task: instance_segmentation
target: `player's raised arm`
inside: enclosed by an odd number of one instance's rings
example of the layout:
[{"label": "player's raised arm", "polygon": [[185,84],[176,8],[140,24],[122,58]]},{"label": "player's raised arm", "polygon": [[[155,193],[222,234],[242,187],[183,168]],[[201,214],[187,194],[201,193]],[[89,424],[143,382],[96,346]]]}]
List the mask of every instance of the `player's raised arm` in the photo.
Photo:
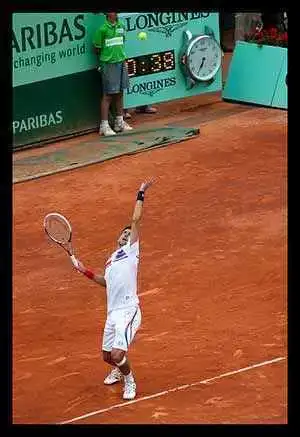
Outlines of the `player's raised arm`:
[{"label": "player's raised arm", "polygon": [[134,244],[138,239],[138,231],[139,223],[141,219],[145,192],[153,183],[153,180],[150,181],[142,183],[139,189],[133,214],[132,219],[131,227],[130,240],[130,245]]},{"label": "player's raised arm", "polygon": [[76,269],[76,270],[80,272],[90,279],[94,280],[97,283],[104,287],[106,287],[106,282],[104,276],[103,276],[99,274],[95,274],[90,270],[85,267],[80,261],[73,256],[71,259],[72,263]]}]

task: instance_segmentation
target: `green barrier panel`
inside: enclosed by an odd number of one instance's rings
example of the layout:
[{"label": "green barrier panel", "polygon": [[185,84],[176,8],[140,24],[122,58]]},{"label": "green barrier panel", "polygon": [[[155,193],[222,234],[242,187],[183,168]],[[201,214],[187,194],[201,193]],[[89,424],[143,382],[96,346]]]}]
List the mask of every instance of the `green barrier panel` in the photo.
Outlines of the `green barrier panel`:
[{"label": "green barrier panel", "polygon": [[260,47],[256,44],[238,41],[236,45],[228,72],[227,78],[222,95],[224,99],[258,104],[272,106],[272,103],[283,61],[286,55],[287,49],[273,46],[264,46]]}]

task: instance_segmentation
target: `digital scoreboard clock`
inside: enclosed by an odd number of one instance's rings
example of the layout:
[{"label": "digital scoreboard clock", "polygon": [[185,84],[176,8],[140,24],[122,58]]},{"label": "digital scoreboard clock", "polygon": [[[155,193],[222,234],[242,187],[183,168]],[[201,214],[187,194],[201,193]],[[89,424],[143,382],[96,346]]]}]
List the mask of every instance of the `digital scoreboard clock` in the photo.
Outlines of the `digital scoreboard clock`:
[{"label": "digital scoreboard clock", "polygon": [[126,61],[128,70],[128,74],[129,78],[132,78],[145,75],[170,71],[175,69],[175,53],[173,49],[168,51],[153,53],[147,55],[143,55],[127,59]]},{"label": "digital scoreboard clock", "polygon": [[[217,67],[214,67],[214,49],[218,50],[219,36],[219,13],[187,12],[141,12],[139,13],[118,13],[119,18],[125,26],[125,52],[127,56],[127,65],[129,77],[129,87],[124,93],[124,107],[128,108],[157,103],[222,90],[222,77],[218,52]],[[138,35],[141,31],[146,32],[148,37],[144,40],[139,40]],[[206,54],[202,50],[202,39],[207,45]],[[186,66],[182,65],[182,58],[186,54],[187,62]],[[198,48],[197,40],[201,41]],[[209,29],[209,38],[206,34]],[[200,39],[203,34],[206,38]]]}]

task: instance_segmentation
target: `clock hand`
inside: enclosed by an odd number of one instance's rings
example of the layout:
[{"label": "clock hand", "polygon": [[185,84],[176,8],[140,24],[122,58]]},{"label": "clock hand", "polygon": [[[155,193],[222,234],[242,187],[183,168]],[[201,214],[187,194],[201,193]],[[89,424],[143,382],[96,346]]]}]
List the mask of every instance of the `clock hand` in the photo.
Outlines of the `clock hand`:
[{"label": "clock hand", "polygon": [[206,58],[204,57],[203,56],[201,64],[199,68],[198,73],[198,75],[200,71],[203,66],[204,62]]}]

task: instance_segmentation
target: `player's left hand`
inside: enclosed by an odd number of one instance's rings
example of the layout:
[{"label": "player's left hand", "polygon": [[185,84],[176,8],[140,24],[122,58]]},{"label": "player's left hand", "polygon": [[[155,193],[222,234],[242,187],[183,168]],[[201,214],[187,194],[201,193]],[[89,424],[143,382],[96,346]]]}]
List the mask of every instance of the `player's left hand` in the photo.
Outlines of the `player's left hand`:
[{"label": "player's left hand", "polygon": [[152,179],[141,184],[139,191],[144,191],[144,192],[154,183],[154,179],[152,177]]}]

